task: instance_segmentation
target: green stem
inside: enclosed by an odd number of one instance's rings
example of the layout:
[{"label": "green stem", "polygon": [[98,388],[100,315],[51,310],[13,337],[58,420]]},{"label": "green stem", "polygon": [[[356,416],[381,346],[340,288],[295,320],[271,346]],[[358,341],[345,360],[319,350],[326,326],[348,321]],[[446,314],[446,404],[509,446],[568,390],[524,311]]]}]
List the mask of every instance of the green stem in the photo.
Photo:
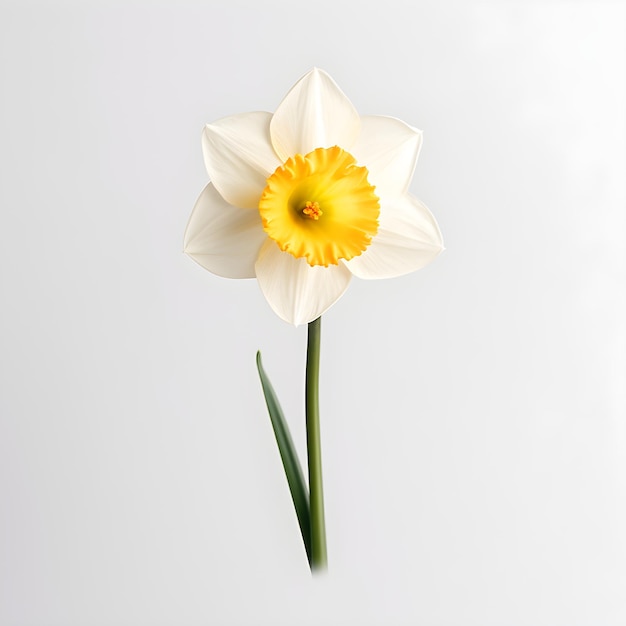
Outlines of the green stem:
[{"label": "green stem", "polygon": [[308,336],[306,370],[306,418],[310,503],[311,539],[311,570],[325,570],[327,566],[327,556],[322,477],[320,424],[319,423],[319,366],[321,323],[321,317],[308,324]]}]

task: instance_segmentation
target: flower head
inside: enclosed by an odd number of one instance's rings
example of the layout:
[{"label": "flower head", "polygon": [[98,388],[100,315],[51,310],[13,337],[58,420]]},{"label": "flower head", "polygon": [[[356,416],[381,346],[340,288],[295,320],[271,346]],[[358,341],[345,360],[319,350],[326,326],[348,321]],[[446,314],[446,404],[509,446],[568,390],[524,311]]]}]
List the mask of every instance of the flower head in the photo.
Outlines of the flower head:
[{"label": "flower head", "polygon": [[440,231],[428,208],[407,192],[422,142],[421,132],[392,117],[361,116],[327,73],[315,68],[298,81],[273,113],[255,112],[231,116],[207,125],[203,133],[203,153],[210,181],[194,206],[184,237],[184,251],[209,271],[228,278],[256,278],[273,311],[285,320],[296,325],[315,320],[343,295],[353,275],[362,278],[387,278],[406,274],[427,265],[443,249]]}]

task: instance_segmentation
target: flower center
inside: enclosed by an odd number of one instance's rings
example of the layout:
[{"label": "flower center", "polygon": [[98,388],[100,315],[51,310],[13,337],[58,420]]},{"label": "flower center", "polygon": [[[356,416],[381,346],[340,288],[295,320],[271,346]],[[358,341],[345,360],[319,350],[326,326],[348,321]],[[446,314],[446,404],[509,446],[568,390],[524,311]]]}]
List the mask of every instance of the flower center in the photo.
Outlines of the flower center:
[{"label": "flower center", "polygon": [[290,158],[269,177],[259,203],[259,210],[265,231],[285,251],[297,258],[305,258],[311,266],[337,265],[340,259],[348,260],[359,255],[367,248],[378,229],[379,201],[367,179],[369,173],[365,167],[357,166],[355,158],[347,152],[336,146],[329,148],[319,148],[305,155],[297,154]]},{"label": "flower center", "polygon": [[318,220],[323,213],[320,209],[318,202],[307,201],[304,208],[303,207],[302,213],[311,219]]}]

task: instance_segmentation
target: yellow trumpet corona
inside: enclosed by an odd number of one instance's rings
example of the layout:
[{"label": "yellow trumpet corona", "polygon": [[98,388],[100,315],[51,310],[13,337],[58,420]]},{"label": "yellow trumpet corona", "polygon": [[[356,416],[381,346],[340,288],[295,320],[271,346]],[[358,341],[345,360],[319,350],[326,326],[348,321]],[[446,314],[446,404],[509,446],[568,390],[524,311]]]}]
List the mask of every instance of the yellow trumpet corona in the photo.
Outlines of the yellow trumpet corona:
[{"label": "yellow trumpet corona", "polygon": [[368,179],[368,169],[356,164],[356,159],[348,152],[335,146],[330,148],[318,148],[305,155],[297,154],[286,161],[267,179],[267,184],[260,198],[259,209],[264,229],[270,238],[276,241],[282,251],[287,252],[297,258],[305,258],[310,266],[322,266],[337,265],[341,258],[346,261],[359,255],[366,249],[377,232],[380,209],[379,199]]}]

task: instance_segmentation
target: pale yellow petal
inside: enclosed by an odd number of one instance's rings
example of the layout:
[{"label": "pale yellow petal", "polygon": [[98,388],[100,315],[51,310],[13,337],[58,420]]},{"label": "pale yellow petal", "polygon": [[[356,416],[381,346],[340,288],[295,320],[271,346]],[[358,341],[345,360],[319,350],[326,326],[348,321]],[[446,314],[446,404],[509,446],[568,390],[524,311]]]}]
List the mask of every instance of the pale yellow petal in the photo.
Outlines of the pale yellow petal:
[{"label": "pale yellow petal", "polygon": [[261,249],[256,265],[256,273],[262,292],[272,308],[282,319],[297,326],[314,320],[330,308],[343,294],[347,288],[351,279],[351,272],[342,264],[326,268],[319,266],[312,267],[302,258],[298,259],[286,252],[282,252],[274,241],[268,239]]},{"label": "pale yellow petal", "polygon": [[271,145],[269,134],[270,113],[262,112],[253,112],[224,118],[206,126],[203,133],[202,144],[205,163],[210,180],[228,203],[241,208],[257,208],[259,198],[265,186],[266,178],[281,164]]},{"label": "pale yellow petal", "polygon": [[235,207],[227,203],[210,183],[205,188],[196,202],[185,232],[184,241],[184,252],[209,271],[220,276],[231,278],[255,278],[255,263],[262,245],[267,238],[258,212]]},{"label": "pale yellow petal", "polygon": [[381,214],[378,232],[365,252],[361,255],[345,263],[352,273],[360,278],[371,279],[391,278],[409,273],[420,269],[432,261],[443,249],[442,235],[435,219],[424,203],[406,194],[393,201],[381,199]]},{"label": "pale yellow petal", "polygon": [[315,68],[299,80],[279,105],[271,121],[270,128],[272,145],[282,162],[297,154],[306,154],[320,147],[326,148],[336,145],[348,151],[358,137],[360,125],[359,115],[349,100],[327,73]]}]

